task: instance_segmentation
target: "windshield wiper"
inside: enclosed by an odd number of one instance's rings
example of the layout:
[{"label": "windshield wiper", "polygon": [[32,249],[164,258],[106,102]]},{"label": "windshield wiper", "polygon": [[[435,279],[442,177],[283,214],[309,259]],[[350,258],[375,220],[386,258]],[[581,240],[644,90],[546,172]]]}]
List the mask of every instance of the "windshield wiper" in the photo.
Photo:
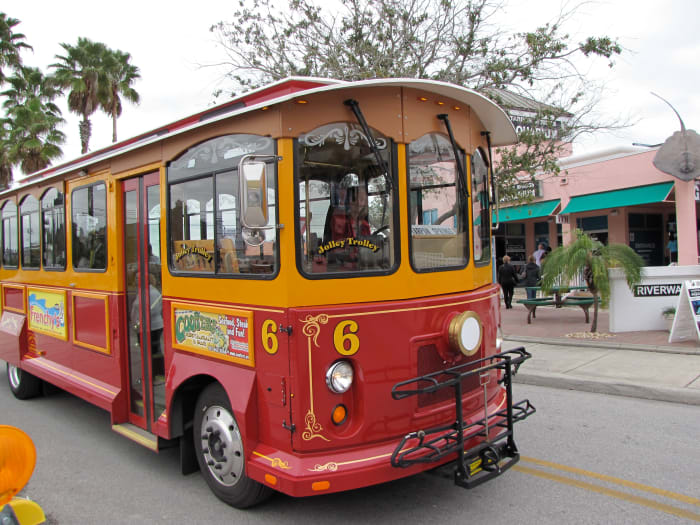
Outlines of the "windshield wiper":
[{"label": "windshield wiper", "polygon": [[456,164],[457,164],[458,178],[461,188],[464,193],[469,199],[469,193],[466,180],[466,175],[464,166],[462,164],[460,152],[454,137],[448,115],[446,114],[438,114],[437,118],[445,123],[445,124],[450,140],[452,146]]},{"label": "windshield wiper", "polygon": [[387,193],[391,193],[393,188],[392,180],[389,175],[388,168],[381,155],[367,123],[357,101],[353,99],[344,100],[345,105],[351,108],[358,122],[362,128],[367,138],[369,146],[375,157],[377,163],[384,176],[387,187]]}]

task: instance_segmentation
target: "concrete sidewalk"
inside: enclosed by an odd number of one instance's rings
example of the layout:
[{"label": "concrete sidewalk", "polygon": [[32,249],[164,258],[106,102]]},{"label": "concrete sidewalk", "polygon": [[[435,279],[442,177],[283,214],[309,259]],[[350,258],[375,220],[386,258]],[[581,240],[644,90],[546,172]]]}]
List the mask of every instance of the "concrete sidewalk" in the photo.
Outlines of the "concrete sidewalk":
[{"label": "concrete sidewalk", "polygon": [[539,307],[531,324],[527,324],[527,309],[515,301],[522,294],[516,293],[512,310],[501,309],[504,350],[524,346],[534,357],[524,363],[515,378],[515,382],[689,404],[700,405],[700,343],[697,339],[669,344],[667,331],[645,331],[608,334],[608,311],[599,312],[597,335],[590,332],[590,323],[586,324],[584,312],[578,307]]}]

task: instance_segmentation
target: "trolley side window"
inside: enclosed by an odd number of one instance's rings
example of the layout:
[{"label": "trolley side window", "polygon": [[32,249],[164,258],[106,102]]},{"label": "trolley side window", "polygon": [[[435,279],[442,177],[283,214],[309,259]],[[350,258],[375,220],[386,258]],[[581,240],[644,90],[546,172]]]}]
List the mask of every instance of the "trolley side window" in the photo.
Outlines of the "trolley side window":
[{"label": "trolley side window", "polygon": [[490,232],[489,199],[488,170],[483,151],[478,147],[474,152],[471,158],[471,174],[472,184],[471,188],[472,206],[473,239],[474,259],[476,265],[490,264]]},{"label": "trolley side window", "polygon": [[392,180],[391,141],[372,129],[371,132],[385,166],[389,167],[389,173],[385,175],[370,147],[367,138],[359,125],[351,122],[339,122],[325,125],[300,136],[297,143],[297,171],[296,175],[297,211],[297,249],[299,270],[307,277],[321,277],[340,274],[357,275],[386,274],[395,270],[398,261],[394,211],[395,189],[386,179]]},{"label": "trolley side window", "polygon": [[453,149],[448,138],[438,133],[429,133],[410,143],[408,147],[409,209],[411,240],[411,264],[416,271],[428,271],[465,267],[468,260],[467,208],[466,196],[459,193],[457,181],[458,173]]},{"label": "trolley side window", "polygon": [[12,200],[7,200],[2,209],[2,228],[3,250],[2,263],[5,268],[17,268],[19,259],[18,254],[18,235],[17,212],[17,206]]},{"label": "trolley side window", "polygon": [[95,184],[78,188],[72,191],[71,197],[72,241],[72,253],[73,267],[79,271],[106,270],[107,252],[107,212],[106,187],[103,181]]},{"label": "trolley side window", "polygon": [[246,228],[241,223],[240,189],[238,171],[240,160],[247,155],[274,155],[274,142],[271,138],[245,134],[217,137],[193,147],[168,165],[169,201],[169,257],[171,270],[175,273],[189,273],[227,276],[274,275],[278,265],[276,215],[276,193],[275,164],[271,156],[266,167],[266,188],[262,189],[265,193],[270,227],[257,229]]},{"label": "trolley side window", "polygon": [[55,188],[51,188],[45,192],[41,200],[42,228],[42,253],[43,265],[45,269],[54,270],[64,270],[66,265],[66,243],[65,220],[65,207],[64,194]]},{"label": "trolley side window", "polygon": [[21,256],[22,267],[28,269],[39,269],[41,260],[40,251],[39,207],[39,203],[35,197],[31,195],[27,195],[22,201],[20,205],[21,243],[22,247]]}]

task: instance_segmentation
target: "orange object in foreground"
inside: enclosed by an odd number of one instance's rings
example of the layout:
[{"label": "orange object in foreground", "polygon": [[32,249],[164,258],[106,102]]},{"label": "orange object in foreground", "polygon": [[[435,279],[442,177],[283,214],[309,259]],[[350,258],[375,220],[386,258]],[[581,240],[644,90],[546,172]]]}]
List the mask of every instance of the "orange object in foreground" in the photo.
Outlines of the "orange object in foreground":
[{"label": "orange object in foreground", "polygon": [[31,477],[36,461],[36,449],[30,437],[23,431],[15,427],[0,424],[0,506],[7,503],[24,487]]}]

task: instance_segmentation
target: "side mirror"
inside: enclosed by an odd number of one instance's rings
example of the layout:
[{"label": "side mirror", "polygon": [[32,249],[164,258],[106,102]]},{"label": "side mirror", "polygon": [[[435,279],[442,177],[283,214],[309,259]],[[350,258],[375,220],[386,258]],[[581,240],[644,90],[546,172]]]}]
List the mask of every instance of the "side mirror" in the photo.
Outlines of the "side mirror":
[{"label": "side mirror", "polygon": [[240,192],[241,206],[241,222],[243,227],[250,228],[263,228],[267,226],[269,219],[267,197],[267,187],[266,166],[265,162],[255,160],[250,156],[246,156],[241,161],[239,167]]}]

